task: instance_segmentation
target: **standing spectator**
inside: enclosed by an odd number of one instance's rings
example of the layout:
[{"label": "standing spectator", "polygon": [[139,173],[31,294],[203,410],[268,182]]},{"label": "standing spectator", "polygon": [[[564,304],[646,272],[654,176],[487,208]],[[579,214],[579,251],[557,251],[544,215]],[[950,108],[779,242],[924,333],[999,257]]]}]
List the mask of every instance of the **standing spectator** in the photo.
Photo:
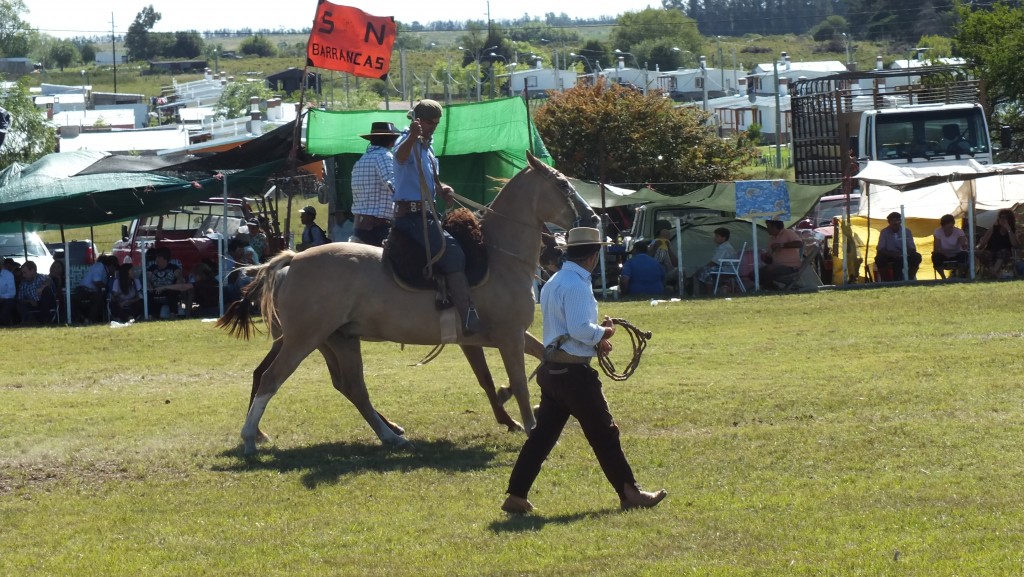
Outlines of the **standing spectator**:
[{"label": "standing spectator", "polygon": [[801,255],[803,247],[803,239],[793,230],[784,228],[784,222],[776,220],[770,220],[765,224],[770,237],[768,250],[762,252],[761,259],[765,263],[759,270],[760,283],[762,288],[772,289],[776,288],[775,281],[780,278],[795,273],[801,265]]},{"label": "standing spectator", "polygon": [[16,309],[17,286],[15,276],[13,270],[15,266],[15,261],[10,258],[6,258],[3,262],[2,268],[0,268],[0,325],[10,325],[14,324],[14,313]]},{"label": "standing spectator", "polygon": [[431,209],[439,193],[450,206],[455,202],[453,189],[440,181],[437,161],[432,148],[432,136],[439,124],[443,113],[443,107],[435,100],[423,99],[409,113],[411,124],[398,140],[394,154],[395,164],[394,227],[408,236],[419,245],[428,246],[431,256],[439,255],[444,244],[443,254],[436,264],[438,270],[444,273],[447,286],[463,324],[462,330],[464,336],[484,331],[484,325],[471,301],[469,287],[465,272],[465,255],[459,243],[437,223]]},{"label": "standing spectator", "polygon": [[944,265],[948,262],[955,262],[958,270],[962,276],[966,276],[969,243],[963,230],[955,226],[955,218],[947,213],[940,218],[940,227],[934,231],[933,250],[931,257],[934,269],[942,279],[946,279]]},{"label": "standing spectator", "polygon": [[[117,258],[112,255],[100,255],[97,261],[86,272],[79,284],[75,289],[74,297],[79,309],[89,306],[82,320],[86,322],[101,322],[103,318],[103,311],[106,305],[107,293],[111,277],[115,272],[117,265]],[[82,315],[80,309],[78,314]]]},{"label": "standing spectator", "polygon": [[49,284],[49,279],[46,275],[38,274],[36,265],[34,261],[28,260],[21,266],[21,280],[17,292],[17,308],[21,324],[26,325],[36,325],[42,321],[42,313],[40,303],[44,291]]},{"label": "standing spectator", "polygon": [[372,122],[370,134],[361,135],[362,138],[369,140],[370,144],[364,154],[353,166],[351,181],[353,200],[352,209],[355,225],[355,235],[362,243],[380,246],[389,233],[393,216],[394,174],[394,158],[390,149],[401,134],[391,122]]},{"label": "standing spectator", "polygon": [[143,308],[142,295],[142,285],[140,280],[136,278],[135,268],[131,262],[125,262],[119,266],[111,288],[111,315],[121,323],[137,318],[142,315]]},{"label": "standing spectator", "polygon": [[[901,224],[902,218],[900,212],[892,212],[887,217],[888,226],[881,230],[876,248],[876,255],[875,262],[880,274],[884,275],[883,270],[892,271],[892,278],[901,278],[903,266],[904,243],[901,234]],[[906,228],[906,245],[908,269],[908,280],[916,280],[916,275],[923,258],[917,251],[912,232]]]},{"label": "standing spectator", "polygon": [[610,353],[612,346],[609,340],[615,333],[615,327],[607,316],[601,325],[597,324],[598,311],[591,284],[591,274],[598,262],[601,249],[600,232],[593,228],[576,228],[569,231],[566,263],[542,289],[543,340],[546,346],[545,360],[536,374],[541,391],[540,404],[536,411],[537,425],[531,432],[520,452],[511,474],[502,510],[515,514],[529,513],[534,508],[527,497],[544,461],[557,442],[570,416],[577,419],[606,477],[618,495],[622,509],[656,506],[666,495],[665,491],[645,492],[640,489],[621,447],[619,431],[603,395],[598,372],[588,364],[596,353]]},{"label": "standing spectator", "polygon": [[619,289],[621,294],[626,295],[632,294],[637,295],[663,295],[665,291],[664,274],[660,264],[648,253],[649,243],[641,241],[634,244],[631,256],[624,265],[619,278]]},{"label": "standing spectator", "polygon": [[985,267],[989,277],[996,278],[1005,264],[1013,262],[1013,252],[1018,246],[1015,223],[1015,217],[1013,211],[1008,209],[1001,209],[997,214],[997,220],[994,226],[988,229],[979,241],[977,247],[979,251],[978,258]]},{"label": "standing spectator", "polygon": [[315,222],[316,214],[316,209],[312,206],[308,205],[299,210],[301,222],[304,226],[301,243],[297,247],[298,251],[300,252],[312,247],[329,243],[324,230]]}]

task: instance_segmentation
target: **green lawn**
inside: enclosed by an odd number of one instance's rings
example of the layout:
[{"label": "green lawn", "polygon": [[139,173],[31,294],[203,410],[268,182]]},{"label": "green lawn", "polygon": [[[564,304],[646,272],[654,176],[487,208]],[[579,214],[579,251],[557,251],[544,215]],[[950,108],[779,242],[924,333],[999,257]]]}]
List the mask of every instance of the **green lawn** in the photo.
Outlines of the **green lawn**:
[{"label": "green lawn", "polygon": [[[370,392],[378,409],[405,427],[415,450],[383,449],[351,405],[330,387],[322,358],[309,357],[270,404],[262,425],[273,438],[253,460],[242,459],[239,437],[253,370],[270,346],[264,338],[242,343],[200,321],[151,322],[117,330],[104,327],[1,330],[4,365],[0,386],[0,575],[239,575],[455,575],[462,576],[669,575],[1005,576],[1024,574],[1024,369],[1019,282],[940,285],[651,304],[647,301],[601,303],[601,313],[622,317],[654,333],[637,373],[625,383],[606,381],[605,390],[637,478],[649,489],[666,488],[670,497],[656,509],[622,513],[575,422],[568,426],[530,494],[538,513],[517,519],[499,511],[507,478],[523,438],[497,426],[459,351],[452,347],[427,367],[410,368],[428,349],[370,342],[363,346]],[[624,366],[626,350],[612,354]]]}]

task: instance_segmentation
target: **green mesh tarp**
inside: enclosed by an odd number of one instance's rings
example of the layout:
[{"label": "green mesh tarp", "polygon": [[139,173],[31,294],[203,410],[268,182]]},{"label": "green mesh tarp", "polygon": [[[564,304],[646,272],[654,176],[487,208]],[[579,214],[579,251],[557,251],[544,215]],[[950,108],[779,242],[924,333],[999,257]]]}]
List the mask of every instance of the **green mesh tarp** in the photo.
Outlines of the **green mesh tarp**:
[{"label": "green mesh tarp", "polygon": [[[440,123],[434,134],[433,148],[438,157],[441,180],[452,186],[458,194],[482,203],[490,202],[503,184],[503,179],[509,179],[526,166],[526,150],[549,164],[551,159],[528,115],[526,103],[520,98],[514,97],[479,103],[461,104],[446,106]],[[358,135],[369,133],[372,122],[392,122],[401,129],[408,126],[407,110],[342,112],[310,110],[307,131],[307,151],[318,156],[335,156],[336,185],[338,206],[342,209],[351,205],[350,179],[352,166],[366,150],[368,142]]]}]

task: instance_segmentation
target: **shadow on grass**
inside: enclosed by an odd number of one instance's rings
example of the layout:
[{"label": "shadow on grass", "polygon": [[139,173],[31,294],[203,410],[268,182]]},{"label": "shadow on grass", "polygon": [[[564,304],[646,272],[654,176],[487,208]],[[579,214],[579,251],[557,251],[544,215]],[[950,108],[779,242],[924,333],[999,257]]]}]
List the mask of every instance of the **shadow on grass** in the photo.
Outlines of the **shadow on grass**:
[{"label": "shadow on grass", "polygon": [[250,457],[241,457],[241,446],[221,454],[225,457],[238,458],[235,464],[212,467],[213,471],[236,472],[267,470],[283,473],[303,472],[302,481],[304,486],[311,489],[323,484],[334,484],[345,475],[352,473],[406,471],[420,469],[460,472],[487,468],[496,455],[496,451],[486,447],[460,446],[446,440],[417,441],[413,448],[394,448],[382,446],[378,443],[359,443],[333,442],[290,448],[262,447],[257,455]]},{"label": "shadow on grass", "polygon": [[536,512],[526,515],[510,515],[504,520],[492,522],[489,526],[489,530],[495,533],[512,533],[542,530],[546,524],[568,524],[582,520],[601,517],[620,512],[619,508],[611,508],[594,511],[552,516],[545,516]]}]

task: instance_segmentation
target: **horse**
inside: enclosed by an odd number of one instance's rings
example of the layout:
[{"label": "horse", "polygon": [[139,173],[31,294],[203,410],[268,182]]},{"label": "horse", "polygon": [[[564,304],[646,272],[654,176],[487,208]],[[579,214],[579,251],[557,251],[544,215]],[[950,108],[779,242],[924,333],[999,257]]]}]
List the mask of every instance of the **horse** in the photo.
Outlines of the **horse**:
[{"label": "horse", "polygon": [[[249,408],[241,433],[245,455],[255,454],[257,442],[270,439],[258,426],[270,400],[308,354],[318,349],[325,359],[334,387],[356,407],[383,445],[406,446],[405,430],[376,411],[370,400],[364,379],[361,346],[362,340],[431,345],[442,343],[441,314],[435,307],[435,291],[410,291],[396,283],[384,262],[382,248],[356,243],[329,243],[299,253],[285,251],[257,267],[243,299],[232,304],[217,324],[239,338],[248,338],[255,331],[254,308],[256,301],[273,340],[271,349],[253,373],[253,386]],[[525,370],[524,348],[536,355],[539,344],[526,331],[533,319],[535,308],[532,285],[541,245],[539,231],[547,221],[562,227],[597,226],[598,217],[562,174],[527,153],[528,166],[506,182],[480,221],[490,270],[486,282],[471,289],[471,297],[488,330],[466,336],[459,328],[456,338],[486,393],[499,423],[513,430],[531,430],[535,425]],[[497,395],[484,359],[483,347],[498,348],[509,380],[508,392],[517,399],[523,425],[510,418],[502,406],[509,393]]]}]

